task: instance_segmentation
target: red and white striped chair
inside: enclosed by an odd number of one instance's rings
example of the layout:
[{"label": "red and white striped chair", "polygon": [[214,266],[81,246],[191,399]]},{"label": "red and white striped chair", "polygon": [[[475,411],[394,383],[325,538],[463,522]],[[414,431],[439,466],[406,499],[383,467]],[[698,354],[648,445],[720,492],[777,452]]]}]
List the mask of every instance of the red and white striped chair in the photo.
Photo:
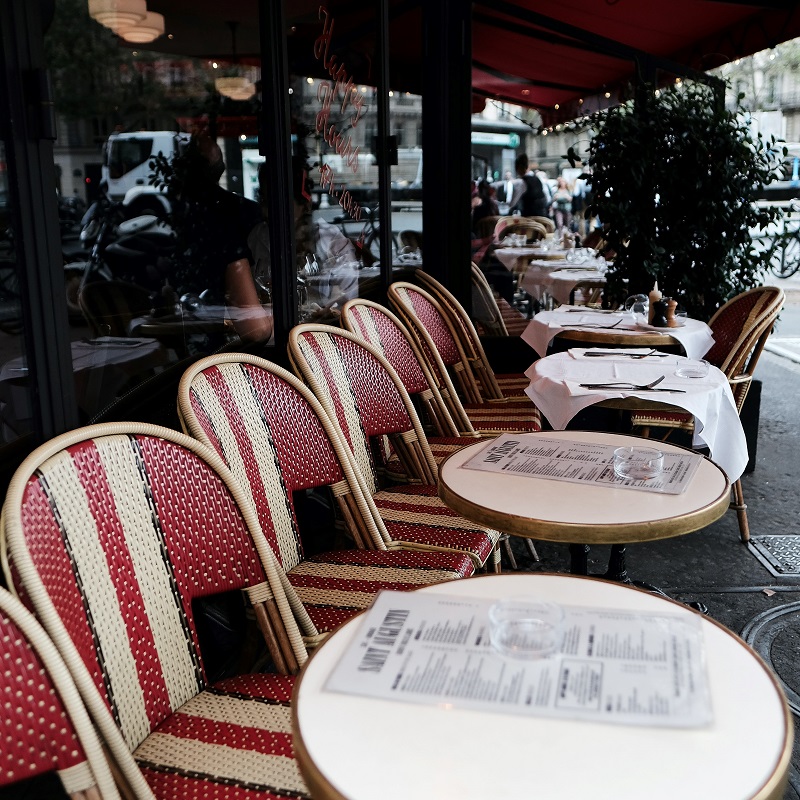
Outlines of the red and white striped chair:
[{"label": "red and white striped chair", "polygon": [[[62,658],[37,621],[23,605],[5,589],[0,588],[0,747],[0,789],[17,784],[18,796],[37,786],[42,797],[45,784],[37,785],[36,780],[54,772],[70,800],[117,800],[119,795],[99,740]],[[28,782],[23,791],[22,782]]]},{"label": "red and white striped chair", "polygon": [[484,400],[511,400],[517,402],[521,399],[528,399],[524,392],[530,381],[522,374],[496,375],[488,360],[478,334],[469,315],[454,295],[442,284],[427,273],[419,270],[415,273],[415,278],[438,302],[451,327],[453,333],[458,339],[473,371]]},{"label": "red and white striped chair", "polygon": [[[438,435],[427,438],[435,460],[438,464],[455,451],[474,442],[480,435],[472,426],[464,411],[463,417],[467,420],[462,431],[458,429],[425,359],[402,322],[387,308],[368,300],[357,298],[347,302],[342,309],[340,324],[345,328],[376,348],[393,367],[410,397],[418,403]],[[397,482],[409,482],[409,478],[403,471],[396,455],[391,454],[386,462],[385,470],[387,477]],[[456,397],[451,403],[460,405],[460,400]]]},{"label": "red and white striped chair", "polygon": [[[501,534],[470,522],[455,514],[438,498],[436,485],[438,476],[437,465],[420,421],[409,396],[395,371],[376,348],[350,332],[329,326],[305,324],[290,330],[289,354],[294,368],[308,384],[338,428],[357,467],[356,473],[366,494],[372,498],[392,539],[412,546],[455,549],[467,553],[479,569],[489,564],[496,571],[501,567],[497,546]],[[405,473],[420,484],[382,489],[377,466],[383,462],[382,439],[388,435]]]},{"label": "red and white striped chair", "polygon": [[[330,631],[358,611],[368,607],[380,589],[404,590],[472,575],[475,569],[472,560],[464,553],[442,548],[441,552],[410,550],[393,541],[380,519],[370,498],[365,497],[339,432],[315,396],[296,377],[279,366],[255,356],[233,353],[210,356],[195,363],[184,373],[178,391],[179,413],[186,431],[218,452],[243,488],[265,534],[298,597],[320,632]],[[302,531],[295,512],[294,492],[320,487],[329,488],[348,531],[360,549],[331,550],[308,558],[303,554]]]},{"label": "red and white striped chair", "polygon": [[[359,298],[347,302],[342,309],[341,323],[345,328],[374,346],[394,368],[410,396],[421,397],[430,415],[448,421],[451,426],[450,432],[458,432],[448,409],[448,405],[439,391],[425,359],[404,324],[388,309],[371,301]],[[456,439],[451,438],[429,437],[432,454],[438,464],[454,451],[475,441],[470,436],[478,436],[472,425],[466,410],[462,410],[459,417],[466,423],[468,436],[463,435]],[[507,536],[501,540],[510,564],[516,570],[516,561]],[[535,561],[540,559],[532,541],[526,538],[524,543]],[[453,407],[463,406],[454,391],[448,398]],[[391,460],[387,466],[387,474],[392,474]]]},{"label": "red and white striped chair", "polygon": [[218,593],[240,590],[248,596],[275,660],[286,671],[295,671],[308,656],[295,618],[301,616],[265,541],[238,485],[214,452],[187,436],[156,426],[129,423],[98,425],[67,433],[36,449],[15,472],[3,509],[3,564],[6,576],[34,611],[65,662],[113,763],[122,795],[136,798],[217,797],[309,797],[292,753],[290,706],[293,677],[273,674],[249,674],[210,684],[206,676],[193,602]]},{"label": "red and white striped chair", "polygon": [[[456,335],[454,328],[438,301],[424,290],[409,283],[398,282],[389,286],[389,297],[391,304],[416,340],[420,350],[424,355],[450,412],[459,428],[468,424],[481,434],[497,434],[507,432],[533,432],[541,430],[541,416],[535,405],[526,397],[517,400],[504,397],[484,400],[464,349]],[[457,390],[450,375],[451,370],[458,383]],[[450,400],[460,396],[465,401],[457,403]]]}]

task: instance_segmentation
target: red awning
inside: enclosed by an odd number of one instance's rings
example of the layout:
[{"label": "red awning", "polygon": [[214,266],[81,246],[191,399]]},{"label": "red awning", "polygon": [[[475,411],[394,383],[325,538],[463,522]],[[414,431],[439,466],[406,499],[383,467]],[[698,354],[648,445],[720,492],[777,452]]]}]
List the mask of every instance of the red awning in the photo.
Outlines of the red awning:
[{"label": "red awning", "polygon": [[747,3],[712,0],[669,0],[668,4],[644,0],[480,0],[473,5],[473,91],[480,95],[540,109],[546,124],[595,110],[619,98],[622,91],[648,63],[659,70],[661,80],[670,80],[694,71],[705,71],[800,35],[800,4],[783,0]]}]

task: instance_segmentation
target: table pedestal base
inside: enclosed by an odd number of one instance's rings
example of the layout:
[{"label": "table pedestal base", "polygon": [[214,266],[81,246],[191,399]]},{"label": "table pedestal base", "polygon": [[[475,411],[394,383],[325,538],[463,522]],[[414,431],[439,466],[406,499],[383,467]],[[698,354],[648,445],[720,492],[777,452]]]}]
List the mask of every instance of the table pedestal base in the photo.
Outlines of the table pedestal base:
[{"label": "table pedestal base", "polygon": [[[612,544],[606,572],[597,576],[604,579],[634,586],[660,596],[671,599],[662,589],[646,582],[632,580],[628,574],[626,564],[626,544]],[[570,573],[576,575],[588,576],[588,554],[590,550],[588,545],[573,544],[569,545],[570,553]],[[704,603],[697,601],[691,601],[684,604],[704,614],[708,614],[708,608]]]}]

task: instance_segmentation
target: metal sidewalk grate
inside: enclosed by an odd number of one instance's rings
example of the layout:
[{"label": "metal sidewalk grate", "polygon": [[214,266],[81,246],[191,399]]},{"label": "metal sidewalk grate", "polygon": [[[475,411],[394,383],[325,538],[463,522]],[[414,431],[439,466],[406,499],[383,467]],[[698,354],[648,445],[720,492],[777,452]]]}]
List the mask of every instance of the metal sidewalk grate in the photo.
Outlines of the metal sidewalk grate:
[{"label": "metal sidewalk grate", "polygon": [[752,537],[749,542],[749,547],[758,560],[776,577],[785,576],[800,576],[800,536],[786,535],[768,535]]}]

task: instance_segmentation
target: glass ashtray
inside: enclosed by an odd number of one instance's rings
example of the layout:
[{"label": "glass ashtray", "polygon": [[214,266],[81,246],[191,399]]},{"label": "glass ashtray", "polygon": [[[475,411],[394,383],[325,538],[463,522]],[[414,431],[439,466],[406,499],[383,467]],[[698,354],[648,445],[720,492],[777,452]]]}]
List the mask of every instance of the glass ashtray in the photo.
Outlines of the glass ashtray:
[{"label": "glass ashtray", "polygon": [[560,605],[534,598],[509,598],[497,602],[489,608],[490,641],[495,650],[503,655],[519,659],[533,660],[548,657],[560,651],[564,633],[564,610]]},{"label": "glass ashtray", "polygon": [[640,447],[621,447],[614,450],[613,465],[615,474],[620,478],[638,480],[646,480],[656,477],[662,472],[664,459],[662,452],[654,448]]},{"label": "glass ashtray", "polygon": [[709,362],[702,360],[698,361],[692,361],[679,366],[675,371],[675,376],[686,378],[699,378],[706,377],[709,373]]}]

